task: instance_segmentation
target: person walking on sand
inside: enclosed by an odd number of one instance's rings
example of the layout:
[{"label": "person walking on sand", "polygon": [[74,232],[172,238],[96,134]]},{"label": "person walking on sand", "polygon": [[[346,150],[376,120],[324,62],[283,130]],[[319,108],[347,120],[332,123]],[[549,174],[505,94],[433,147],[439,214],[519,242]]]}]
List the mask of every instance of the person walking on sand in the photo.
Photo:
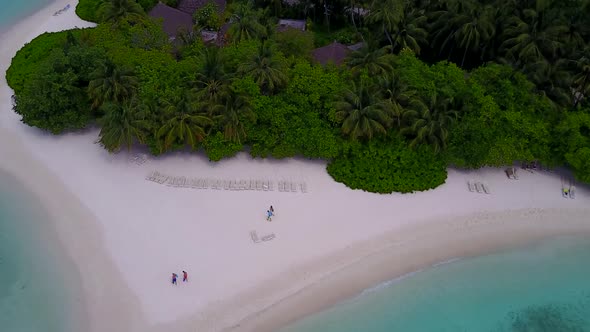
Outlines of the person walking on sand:
[{"label": "person walking on sand", "polygon": [[270,211],[273,216],[274,216],[274,209],[272,205],[270,207]]},{"label": "person walking on sand", "polygon": [[267,210],[267,221],[270,221],[268,222],[272,221],[271,216],[272,218],[272,212],[271,214],[270,210]]},{"label": "person walking on sand", "polygon": [[177,279],[178,275],[176,273],[172,273],[172,283],[173,285],[177,285]]},{"label": "person walking on sand", "polygon": [[183,282],[187,282],[188,280],[188,273],[186,271],[182,271],[183,273]]}]

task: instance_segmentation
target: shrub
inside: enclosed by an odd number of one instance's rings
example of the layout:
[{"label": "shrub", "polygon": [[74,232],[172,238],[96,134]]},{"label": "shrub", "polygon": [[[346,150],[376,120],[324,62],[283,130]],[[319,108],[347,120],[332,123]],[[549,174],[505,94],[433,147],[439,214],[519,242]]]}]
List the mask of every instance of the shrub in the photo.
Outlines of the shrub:
[{"label": "shrub", "polygon": [[344,184],[353,189],[360,189],[371,192],[380,193],[390,193],[395,192],[408,193],[416,191],[422,191],[434,188],[444,183],[447,177],[446,168],[446,163],[428,147],[422,146],[414,150],[409,148],[405,142],[399,137],[393,137],[387,142],[381,142],[374,140],[367,143],[350,143],[348,151],[331,161],[327,167],[327,171],[335,180]]},{"label": "shrub", "polygon": [[210,135],[206,137],[203,143],[204,148],[207,155],[210,161],[219,161],[224,158],[231,157],[242,150],[243,148],[242,144],[226,140],[221,132],[218,132],[213,135]]},{"label": "shrub", "polygon": [[219,14],[217,5],[211,1],[204,6],[195,12],[194,19],[197,24],[205,29],[210,30],[216,31],[220,28],[222,23]]},{"label": "shrub", "polygon": [[[37,37],[20,49],[13,58],[11,64],[6,73],[6,77],[8,84],[17,94],[23,89],[25,82],[29,81],[30,77],[39,70],[42,63],[54,49],[63,47],[66,41],[67,31],[60,32],[45,33]],[[70,30],[73,34],[77,34],[77,30]]]},{"label": "shrub", "polygon": [[80,0],[76,8],[76,13],[82,20],[98,23],[99,21],[98,12],[100,7],[105,0]]},{"label": "shrub", "polygon": [[311,52],[314,47],[314,37],[312,33],[308,31],[303,31],[296,29],[288,29],[284,31],[274,34],[274,39],[282,53],[287,57],[292,56],[298,58],[302,58],[309,59],[311,56]]}]

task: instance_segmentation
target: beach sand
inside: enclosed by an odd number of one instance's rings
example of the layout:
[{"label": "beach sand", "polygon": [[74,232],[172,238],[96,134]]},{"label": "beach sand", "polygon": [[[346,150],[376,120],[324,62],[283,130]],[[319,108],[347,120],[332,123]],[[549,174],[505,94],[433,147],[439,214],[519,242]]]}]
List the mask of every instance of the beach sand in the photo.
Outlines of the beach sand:
[{"label": "beach sand", "polygon": [[[419,193],[382,195],[351,190],[332,180],[325,170],[326,162],[295,158],[286,160],[252,159],[246,154],[217,163],[210,162],[201,154],[176,153],[157,158],[149,157],[144,164],[134,163],[126,152],[111,156],[96,143],[98,132],[93,130],[56,137],[23,125],[11,109],[11,91],[3,80],[0,91],[0,167],[15,175],[35,192],[50,213],[66,250],[79,268],[90,318],[88,331],[271,331],[284,324],[335,303],[379,282],[453,258],[480,254],[552,236],[590,231],[590,223],[586,217],[590,193],[579,186],[575,200],[561,197],[561,178],[554,173],[521,171],[519,180],[508,180],[501,169],[487,168],[475,171],[450,170],[447,182],[437,189]],[[93,25],[78,19],[73,10],[77,1],[59,1],[50,7],[23,21],[10,33],[3,36],[0,66],[5,71],[14,53],[26,42],[41,32]],[[274,180],[275,191],[241,191],[177,188],[146,181],[145,177],[154,170],[168,175],[231,180],[264,179]],[[286,193],[277,191],[277,182],[282,180],[307,183],[308,193]],[[472,193],[467,190],[467,180],[483,181],[490,187],[491,194]],[[170,282],[171,272],[180,273],[188,270],[190,282],[173,287]],[[273,233],[277,236],[269,242],[253,243],[249,235],[254,229],[260,236]],[[56,18],[51,14],[69,2],[73,8]],[[277,214],[270,223],[265,220],[265,212],[272,204]]]}]

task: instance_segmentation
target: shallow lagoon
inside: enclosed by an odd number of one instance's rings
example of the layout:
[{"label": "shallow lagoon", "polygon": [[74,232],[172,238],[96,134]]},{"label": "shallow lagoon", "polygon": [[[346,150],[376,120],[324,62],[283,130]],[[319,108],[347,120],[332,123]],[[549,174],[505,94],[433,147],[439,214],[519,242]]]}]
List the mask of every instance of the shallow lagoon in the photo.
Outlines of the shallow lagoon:
[{"label": "shallow lagoon", "polygon": [[527,247],[486,256],[455,261],[428,269],[404,278],[375,287],[352,299],[323,312],[306,318],[280,331],[283,332],[346,332],[351,331],[382,332],[389,331],[419,332],[426,331],[457,332],[464,331],[517,332],[579,332],[590,331],[590,239],[577,237],[561,237]]}]

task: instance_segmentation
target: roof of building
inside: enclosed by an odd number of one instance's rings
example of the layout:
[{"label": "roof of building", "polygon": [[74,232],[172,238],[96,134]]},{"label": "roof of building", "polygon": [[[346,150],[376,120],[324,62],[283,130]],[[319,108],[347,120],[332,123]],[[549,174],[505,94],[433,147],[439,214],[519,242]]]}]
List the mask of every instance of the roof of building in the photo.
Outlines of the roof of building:
[{"label": "roof of building", "polygon": [[195,13],[199,9],[206,5],[207,3],[212,2],[216,4],[220,13],[225,11],[226,4],[226,0],[179,0],[178,9],[182,11],[191,15]]},{"label": "roof of building", "polygon": [[193,23],[191,15],[169,6],[168,6],[160,2],[149,12],[149,17],[159,18],[163,19],[163,29],[169,37],[175,37],[180,29],[184,29],[189,31],[193,28]]},{"label": "roof of building", "polygon": [[358,42],[358,43],[350,45],[347,46],[348,49],[352,51],[357,51],[366,45],[365,44],[364,42]]},{"label": "roof of building", "polygon": [[313,50],[312,53],[313,59],[320,64],[325,65],[329,63],[333,63],[339,65],[343,63],[345,59],[348,55],[350,51],[348,47],[344,45],[337,42],[334,42],[330,44]]},{"label": "roof of building", "polygon": [[278,21],[277,31],[285,31],[285,30],[290,28],[297,29],[303,31],[307,30],[306,29],[306,21],[304,20],[281,19]]}]

